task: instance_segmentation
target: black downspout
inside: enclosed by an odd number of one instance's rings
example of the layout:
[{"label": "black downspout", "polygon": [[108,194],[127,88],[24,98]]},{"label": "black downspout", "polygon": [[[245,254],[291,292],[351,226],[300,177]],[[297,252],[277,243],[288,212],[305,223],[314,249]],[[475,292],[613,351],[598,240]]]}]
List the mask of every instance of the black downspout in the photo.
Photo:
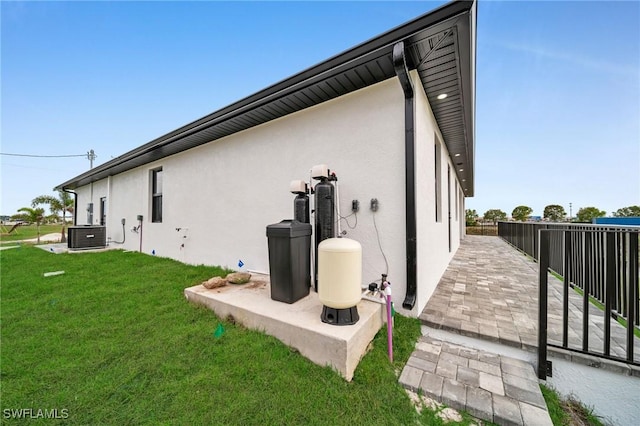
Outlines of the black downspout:
[{"label": "black downspout", "polygon": [[76,226],[77,226],[77,193],[66,189],[67,188],[62,188],[63,191],[70,194],[73,194],[74,198],[74,206],[73,221],[73,225]]},{"label": "black downspout", "polygon": [[416,214],[415,191],[415,144],[414,125],[415,121],[414,112],[415,107],[413,86],[407,69],[404,46],[404,42],[397,42],[393,48],[393,61],[396,74],[400,81],[404,93],[405,101],[404,107],[405,111],[405,178],[406,206],[405,210],[406,220],[406,292],[402,307],[411,311],[416,303],[417,287],[417,265],[416,258],[417,254],[416,243]]}]

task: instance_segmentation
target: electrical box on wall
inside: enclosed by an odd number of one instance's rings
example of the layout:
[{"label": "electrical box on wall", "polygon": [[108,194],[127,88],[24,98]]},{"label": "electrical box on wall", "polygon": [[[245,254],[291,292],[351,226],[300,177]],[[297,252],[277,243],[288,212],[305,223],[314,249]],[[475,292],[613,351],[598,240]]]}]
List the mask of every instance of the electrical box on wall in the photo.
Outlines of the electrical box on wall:
[{"label": "electrical box on wall", "polygon": [[89,203],[88,202],[86,212],[87,210],[87,224],[91,225],[92,223],[93,225],[93,203]]}]

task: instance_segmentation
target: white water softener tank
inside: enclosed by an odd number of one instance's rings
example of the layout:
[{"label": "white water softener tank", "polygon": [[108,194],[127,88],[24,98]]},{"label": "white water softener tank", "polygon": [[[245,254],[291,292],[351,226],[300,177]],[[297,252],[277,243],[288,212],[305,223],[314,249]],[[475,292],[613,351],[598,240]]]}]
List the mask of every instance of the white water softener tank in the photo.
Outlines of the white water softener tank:
[{"label": "white water softener tank", "polygon": [[362,263],[362,248],[360,243],[354,240],[345,238],[330,238],[322,241],[318,247],[318,292],[320,300],[324,305],[321,317],[323,322],[335,325],[348,325],[355,324],[359,318],[356,305],[361,301]]}]

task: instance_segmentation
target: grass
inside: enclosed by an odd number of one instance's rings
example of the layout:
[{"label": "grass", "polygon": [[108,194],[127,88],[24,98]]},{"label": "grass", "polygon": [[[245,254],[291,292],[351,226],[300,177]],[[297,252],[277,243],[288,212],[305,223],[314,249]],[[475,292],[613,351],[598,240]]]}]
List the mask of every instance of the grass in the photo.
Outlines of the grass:
[{"label": "grass", "polygon": [[593,410],[584,406],[578,401],[572,397],[565,399],[561,398],[555,390],[541,383],[540,387],[544,398],[547,405],[550,416],[554,426],[572,426],[576,425],[599,426],[603,425],[602,421],[593,412]]},{"label": "grass", "polygon": [[[37,238],[37,225],[29,225],[27,226],[20,226],[15,229],[11,234],[5,235],[3,229],[3,233],[0,236],[0,243],[12,242],[27,239]],[[62,224],[57,224],[53,225],[40,225],[40,236],[45,235],[51,233],[60,233],[62,228]],[[7,232],[12,227],[7,225],[2,225],[6,228]]]},{"label": "grass", "polygon": [[[397,375],[410,355],[420,331],[419,320],[396,316],[394,342],[394,365],[389,363],[386,354],[386,333],[383,327],[357,369],[352,382],[348,383],[328,367],[317,366],[276,339],[219,319],[209,310],[186,303],[182,290],[212,276],[227,273],[219,268],[185,265],[172,260],[119,251],[56,255],[28,246],[0,252],[2,269],[1,294],[2,352],[0,369],[2,390],[1,410],[22,408],[66,410],[71,424],[431,424],[433,414],[425,410],[419,416],[398,381]],[[66,274],[44,278],[43,272],[64,270]],[[225,330],[220,338],[214,336],[220,324]]]}]

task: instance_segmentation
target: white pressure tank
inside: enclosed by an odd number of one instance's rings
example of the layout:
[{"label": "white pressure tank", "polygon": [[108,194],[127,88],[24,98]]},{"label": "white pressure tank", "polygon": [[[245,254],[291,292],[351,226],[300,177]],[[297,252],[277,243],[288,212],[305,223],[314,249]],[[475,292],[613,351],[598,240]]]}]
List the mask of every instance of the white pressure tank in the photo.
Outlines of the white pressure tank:
[{"label": "white pressure tank", "polygon": [[362,263],[362,248],[360,243],[354,240],[345,238],[330,238],[322,241],[318,247],[318,293],[320,301],[327,307],[341,310],[351,308],[357,305],[361,301]]}]

